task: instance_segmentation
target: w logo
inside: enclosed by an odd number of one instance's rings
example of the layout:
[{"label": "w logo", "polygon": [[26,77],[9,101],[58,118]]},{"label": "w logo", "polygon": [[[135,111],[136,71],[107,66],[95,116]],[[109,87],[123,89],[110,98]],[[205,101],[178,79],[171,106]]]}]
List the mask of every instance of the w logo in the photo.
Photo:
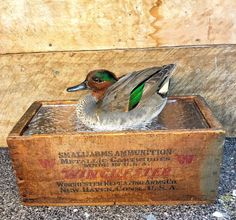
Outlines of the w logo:
[{"label": "w logo", "polygon": [[195,156],[196,155],[176,155],[177,159],[177,160],[181,165],[185,165],[190,164],[192,163]]},{"label": "w logo", "polygon": [[55,163],[55,159],[39,159],[39,162],[42,167],[46,169],[52,169],[54,167]]}]

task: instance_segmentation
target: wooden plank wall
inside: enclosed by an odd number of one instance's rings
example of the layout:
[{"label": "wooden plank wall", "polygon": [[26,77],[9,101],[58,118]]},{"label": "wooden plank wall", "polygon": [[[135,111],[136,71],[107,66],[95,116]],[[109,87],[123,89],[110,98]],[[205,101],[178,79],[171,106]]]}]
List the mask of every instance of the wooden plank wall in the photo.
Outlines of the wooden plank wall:
[{"label": "wooden plank wall", "polygon": [[119,0],[99,0],[95,1],[79,0],[0,0],[0,53],[15,53],[28,52],[51,51],[108,49],[113,48],[135,48],[165,46],[216,44],[236,43],[236,0],[180,0],[176,1],[170,0],[131,0],[127,1]]},{"label": "wooden plank wall", "polygon": [[1,144],[5,144],[5,137],[15,123],[33,101],[43,99],[50,100],[77,99],[80,93],[68,93],[65,91],[66,87],[73,85],[82,81],[89,70],[100,68],[106,68],[120,75],[136,70],[152,66],[156,66],[172,63],[176,63],[178,67],[173,77],[171,89],[171,94],[200,94],[205,98],[213,110],[217,117],[224,125],[228,131],[228,135],[236,134],[235,126],[236,120],[236,113],[235,108],[236,98],[235,94],[236,82],[236,46],[208,46],[204,47],[185,47],[150,49],[117,50],[97,51],[66,52],[44,53],[37,53],[6,55],[0,57],[1,69],[1,73],[0,77],[2,98],[0,102],[0,130]]},{"label": "wooden plank wall", "polygon": [[[234,124],[236,120],[235,97],[234,93],[236,78],[235,64],[236,50],[235,45],[230,45],[236,43],[236,1],[228,0],[180,0],[176,1],[168,0],[132,0],[128,1],[106,0],[91,1],[81,0],[61,1],[47,0],[0,0],[0,137],[0,145],[6,145],[5,138],[11,128],[33,101],[43,99],[69,99],[76,98],[78,94],[68,94],[64,91],[66,87],[80,81],[85,76],[86,72],[94,68],[107,68],[121,74],[137,69],[174,62],[178,64],[178,69],[173,79],[172,94],[200,94],[205,97],[218,117],[228,130],[228,135],[236,135]],[[150,48],[154,49],[134,50],[125,50],[132,48]],[[212,46],[214,44],[229,44],[224,46]],[[197,45],[200,47],[191,47],[187,45]],[[102,51],[95,51],[101,49],[110,49]],[[119,48],[121,50],[109,50]],[[201,46],[210,44],[211,46]]]}]

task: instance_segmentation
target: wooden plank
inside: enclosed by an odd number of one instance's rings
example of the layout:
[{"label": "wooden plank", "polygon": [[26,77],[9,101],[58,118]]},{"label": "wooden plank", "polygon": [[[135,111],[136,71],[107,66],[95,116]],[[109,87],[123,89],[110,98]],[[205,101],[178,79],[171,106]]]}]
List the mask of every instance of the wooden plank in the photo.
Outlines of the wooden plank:
[{"label": "wooden plank", "polygon": [[63,0],[57,1],[31,0],[1,0],[0,9],[0,53],[9,53],[51,51],[78,50],[123,48],[137,48],[163,46],[210,44],[231,44],[236,43],[236,1],[228,0],[193,0],[181,0],[177,1],[167,0],[154,0],[146,1],[142,0],[138,1],[134,0],[127,1],[105,0],[92,1],[80,0],[67,1]]},{"label": "wooden plank", "polygon": [[33,103],[27,111],[27,113],[26,113],[21,117],[20,121],[18,121],[17,125],[12,129],[11,134],[14,134],[18,136],[22,134],[23,132],[23,128],[26,127],[28,122],[30,121],[40,108],[41,107],[41,103],[37,101]]},{"label": "wooden plank", "polygon": [[2,95],[0,101],[0,145],[6,145],[5,138],[17,121],[24,113],[29,106],[36,100],[48,100],[77,99],[79,93],[66,93],[66,88],[82,81],[85,77],[88,71],[99,68],[106,68],[120,75],[136,70],[152,66],[157,66],[172,63],[177,63],[177,69],[173,76],[170,94],[178,95],[197,94],[202,95],[213,110],[216,116],[228,131],[227,135],[236,135],[236,130],[235,126],[236,120],[236,98],[235,94],[236,82],[236,46],[210,46],[206,47],[193,47],[185,48],[177,47],[171,48],[149,49],[118,50],[71,52],[41,53],[17,54],[0,55],[0,92]]}]

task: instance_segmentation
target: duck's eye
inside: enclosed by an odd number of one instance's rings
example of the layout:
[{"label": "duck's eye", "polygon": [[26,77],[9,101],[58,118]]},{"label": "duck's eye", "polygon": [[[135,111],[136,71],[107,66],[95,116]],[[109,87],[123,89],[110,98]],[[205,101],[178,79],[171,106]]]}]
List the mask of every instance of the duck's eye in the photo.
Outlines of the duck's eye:
[{"label": "duck's eye", "polygon": [[94,76],[96,77],[92,77],[93,81],[98,82],[99,82],[99,83],[103,81],[100,79],[101,78]]}]

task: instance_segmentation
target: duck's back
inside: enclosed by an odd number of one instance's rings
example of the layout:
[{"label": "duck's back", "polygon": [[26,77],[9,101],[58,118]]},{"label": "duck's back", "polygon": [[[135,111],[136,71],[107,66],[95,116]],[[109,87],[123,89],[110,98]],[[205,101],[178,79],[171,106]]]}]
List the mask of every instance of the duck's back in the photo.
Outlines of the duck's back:
[{"label": "duck's back", "polygon": [[143,104],[149,99],[156,93],[157,93],[166,82],[169,81],[170,74],[174,67],[175,66],[172,64],[161,67],[153,67],[130,73],[119,79],[116,83],[109,87],[102,101],[98,107],[104,111],[113,112],[126,112],[138,107],[139,103]]}]

